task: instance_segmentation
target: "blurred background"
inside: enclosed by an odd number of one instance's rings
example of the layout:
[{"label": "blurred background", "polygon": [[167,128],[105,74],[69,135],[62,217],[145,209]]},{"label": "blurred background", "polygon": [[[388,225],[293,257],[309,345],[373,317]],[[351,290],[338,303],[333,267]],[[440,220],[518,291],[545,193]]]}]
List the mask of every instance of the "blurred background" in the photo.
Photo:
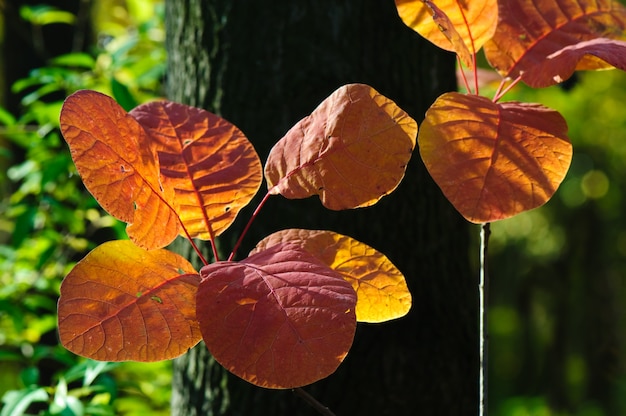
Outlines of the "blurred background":
[{"label": "blurred background", "polygon": [[169,415],[171,365],[169,361],[150,364],[131,363],[117,364],[96,362],[75,356],[59,345],[56,330],[56,304],[61,280],[86,253],[104,241],[125,236],[125,226],[103,212],[83,187],[71,161],[67,147],[58,130],[60,108],[65,97],[78,89],[94,89],[112,96],[127,110],[147,100],[161,96],[165,59],[162,1],[142,0],[115,1],[44,0],[40,1],[0,1],[1,20],[0,111],[0,396],[2,400],[0,416],[13,416],[23,414],[70,415]]},{"label": "blurred background", "polygon": [[[0,416],[27,414],[56,415],[169,415],[171,363],[101,363],[74,356],[59,345],[56,332],[56,304],[60,282],[76,262],[97,245],[112,238],[125,238],[124,226],[104,213],[81,185],[64,142],[58,130],[58,116],[64,97],[79,89],[94,89],[112,96],[128,110],[145,101],[162,96],[166,61],[162,0],[90,1],[45,0],[28,2],[0,1],[0,60],[0,374]],[[553,200],[539,209],[493,224],[490,245],[489,373],[490,414],[507,416],[546,415],[612,416],[626,414],[626,222],[624,194],[626,186],[626,74],[619,71],[580,73],[563,85],[540,90],[518,86],[503,99],[542,103],[561,112],[568,122],[575,153],[570,171]],[[475,246],[468,255],[469,262],[476,263],[479,249]],[[482,89],[482,95],[492,96],[491,85]],[[479,228],[470,227],[477,242]]]}]

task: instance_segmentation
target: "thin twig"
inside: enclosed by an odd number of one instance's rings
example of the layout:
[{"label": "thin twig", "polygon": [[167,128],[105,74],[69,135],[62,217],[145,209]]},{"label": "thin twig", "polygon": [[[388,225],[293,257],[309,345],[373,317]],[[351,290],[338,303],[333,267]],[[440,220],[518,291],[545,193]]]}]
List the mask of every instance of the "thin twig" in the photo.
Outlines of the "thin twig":
[{"label": "thin twig", "polygon": [[318,412],[322,415],[327,416],[336,416],[329,408],[325,406],[304,390],[301,388],[296,388],[292,390],[292,391],[306,402]]},{"label": "thin twig", "polygon": [[479,416],[484,416],[488,414],[488,312],[488,279],[487,260],[488,242],[490,234],[490,222],[482,224],[480,235],[480,266],[479,289],[479,315],[480,329],[479,352],[480,362],[479,385]]},{"label": "thin twig", "polygon": [[238,239],[235,245],[228,258],[228,261],[232,261],[238,249],[241,244],[243,239],[250,227],[252,223],[257,216],[262,207],[263,207],[271,195],[269,191],[264,197],[255,210],[252,215]]},{"label": "thin twig", "polygon": [[504,86],[506,84],[506,80],[502,80],[502,81],[496,92],[492,101],[495,102],[499,101],[502,97],[516,85],[521,81],[521,76],[519,76],[508,85],[505,89]]}]

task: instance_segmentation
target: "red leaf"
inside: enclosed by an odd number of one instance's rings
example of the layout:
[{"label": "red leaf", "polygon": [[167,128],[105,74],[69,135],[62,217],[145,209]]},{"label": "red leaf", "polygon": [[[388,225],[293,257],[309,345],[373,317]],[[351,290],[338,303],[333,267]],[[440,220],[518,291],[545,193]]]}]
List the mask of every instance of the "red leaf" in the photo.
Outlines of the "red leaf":
[{"label": "red leaf", "polygon": [[333,373],[346,355],[352,343],[356,326],[355,310],[356,295],[350,284],[337,273],[295,245],[279,244],[239,262],[217,262],[204,267],[200,271],[202,278],[197,295],[197,313],[204,341],[216,360],[234,374],[256,385],[271,388],[292,388],[312,383]]},{"label": "red leaf", "polygon": [[173,194],[161,188],[158,173],[158,167],[146,134],[137,121],[126,113],[112,98],[94,91],[83,90],[73,94],[65,100],[60,117],[61,131],[70,148],[71,155],[84,184],[103,208],[113,216],[128,224],[127,231],[130,238],[139,246],[150,249],[162,247],[172,242],[180,230],[177,216],[167,201],[173,199]]},{"label": "red leaf", "polygon": [[[516,78],[531,69],[539,73],[543,71],[546,64],[546,58],[569,46],[599,38],[621,40],[626,26],[626,8],[616,1],[604,0],[597,1],[579,0],[534,1],[518,0],[498,1],[500,20],[494,36],[484,47],[486,56],[491,65],[506,77]],[[595,58],[584,58],[577,63],[576,70],[607,68],[611,66]],[[564,74],[570,71],[554,72],[554,62],[547,64],[551,71],[546,77],[552,80],[552,84],[558,83],[554,77],[558,75],[564,81]],[[528,84],[532,86],[544,85],[544,81],[537,85]]]},{"label": "red leaf", "polygon": [[162,101],[145,104],[133,109],[130,113],[146,130],[150,138],[150,145],[157,155],[164,187],[172,189],[175,194],[175,206],[182,222],[191,237],[207,240],[219,235],[230,226],[241,209],[248,204],[259,189],[262,179],[261,163],[252,145],[237,127],[220,117],[204,110],[172,102]]},{"label": "red leaf", "polygon": [[265,174],[270,194],[280,194],[289,199],[305,198],[317,194],[326,208],[338,210],[370,206],[397,187],[403,176],[414,147],[417,130],[417,123],[392,101],[381,95],[369,86],[361,84],[350,84],[340,88],[320,104],[311,114],[300,121],[277,143],[271,151],[265,167]]},{"label": "red leaf", "polygon": [[89,358],[106,361],[153,361],[171,359],[184,353],[200,341],[200,331],[195,315],[195,296],[200,279],[190,263],[180,256],[166,250],[145,251],[128,240],[106,242],[92,251],[78,263],[62,282],[58,310],[59,332],[61,343],[70,351]]},{"label": "red leaf", "polygon": [[576,69],[578,64],[586,57],[590,56],[594,56],[616,68],[626,70],[626,42],[613,40],[603,38],[599,38],[566,47],[558,51],[547,57],[545,61],[540,65],[536,65],[522,73],[522,80],[528,85],[536,88],[545,87],[562,82],[570,77]]},{"label": "red leaf", "polygon": [[403,275],[391,262],[386,256],[369,246],[350,237],[330,231],[297,229],[286,229],[274,233],[261,240],[253,250],[251,254],[265,250],[269,247],[286,242],[294,243],[337,272],[347,281],[351,284],[357,295],[356,318],[358,322],[378,323],[401,317],[407,314],[411,306],[412,299]]},{"label": "red leaf", "polygon": [[567,136],[567,126],[562,116],[557,112],[537,104],[507,103],[495,103],[483,97],[456,93],[447,93],[438,98],[428,111],[418,139],[421,155],[430,174],[448,199],[467,220],[477,223],[489,222],[510,217],[524,211],[540,206],[550,199],[566,175],[572,156],[572,147]]}]

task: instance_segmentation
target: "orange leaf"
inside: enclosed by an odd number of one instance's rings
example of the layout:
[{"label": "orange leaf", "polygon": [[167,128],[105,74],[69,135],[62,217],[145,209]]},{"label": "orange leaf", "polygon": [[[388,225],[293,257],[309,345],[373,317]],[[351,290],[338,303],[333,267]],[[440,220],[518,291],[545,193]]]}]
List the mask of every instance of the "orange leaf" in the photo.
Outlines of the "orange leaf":
[{"label": "orange leaf", "polygon": [[173,241],[179,231],[179,222],[176,214],[167,202],[172,199],[173,195],[162,189],[158,175],[158,168],[146,134],[138,122],[124,111],[112,98],[94,91],[82,90],[71,95],[65,100],[60,117],[61,131],[70,148],[71,154],[77,169],[86,187],[93,195],[101,206],[114,217],[128,223],[127,232],[130,238],[139,246],[150,249],[162,247]]},{"label": "orange leaf", "polygon": [[485,42],[493,36],[498,22],[498,11],[497,0],[466,1],[462,2],[455,0],[444,0],[438,1],[436,6],[432,1],[416,0],[395,0],[396,6],[399,14],[404,23],[434,44],[443,49],[457,53],[465,64],[470,66],[471,60],[470,56],[472,52],[478,52]]},{"label": "orange leaf", "polygon": [[129,113],[144,127],[150,138],[150,144],[157,155],[164,187],[173,189],[181,221],[192,238],[211,239],[211,229],[216,237],[227,229],[234,220],[241,208],[247,205],[259,189],[262,179],[261,163],[252,145],[237,127],[220,117],[204,110],[172,102],[161,101],[142,105],[134,109]]},{"label": "orange leaf", "polygon": [[414,147],[417,130],[417,123],[392,101],[381,95],[369,86],[361,84],[350,84],[340,88],[325,100],[309,115],[296,124],[272,149],[265,167],[265,174],[270,194],[280,194],[289,199],[305,198],[317,194],[325,207],[335,210],[348,209],[373,205],[382,197],[396,189],[403,176]]},{"label": "orange leaf", "polygon": [[[546,58],[569,46],[598,38],[604,38],[623,41],[626,27],[626,8],[615,1],[608,0],[594,1],[582,0],[530,1],[520,0],[499,1],[500,20],[494,36],[485,46],[486,56],[491,65],[505,77],[516,78],[537,65],[541,67],[534,70],[538,72],[544,71],[544,64],[553,69],[544,76],[552,80],[551,84],[555,84],[561,80],[565,80],[563,73],[551,71],[557,68],[551,63],[546,64]],[[596,58],[582,55],[577,63],[576,70],[608,68],[612,66]],[[529,86],[543,86],[545,82],[534,85],[531,78]]]},{"label": "orange leaf", "polygon": [[272,234],[259,242],[251,254],[258,252],[278,244],[287,242],[294,243],[340,274],[346,281],[350,283],[357,294],[356,315],[357,321],[375,323],[382,322],[401,317],[407,314],[411,306],[411,296],[402,273],[396,268],[386,256],[365,244],[347,236],[330,231],[295,229],[287,229]]},{"label": "orange leaf", "polygon": [[541,205],[550,199],[566,175],[572,156],[572,147],[567,136],[567,126],[562,116],[557,112],[537,104],[509,103],[495,103],[483,97],[456,93],[446,93],[437,99],[427,112],[418,140],[421,155],[428,170],[447,198],[467,220],[477,223],[488,222],[506,218]]},{"label": "orange leaf", "polygon": [[58,308],[58,323],[61,343],[70,351],[89,358],[106,361],[154,361],[170,359],[182,354],[199,342],[201,337],[195,314],[195,297],[200,278],[190,263],[177,254],[162,249],[149,251],[143,250],[126,239],[104,243],[92,251],[74,267],[61,284]]},{"label": "orange leaf", "polygon": [[326,377],[334,372],[346,355],[352,343],[356,327],[355,311],[356,295],[352,287],[335,272],[296,245],[279,244],[239,262],[217,262],[204,267],[200,271],[202,278],[197,295],[197,313],[204,341],[216,360],[234,374],[256,385],[269,388],[293,388],[309,384]]}]

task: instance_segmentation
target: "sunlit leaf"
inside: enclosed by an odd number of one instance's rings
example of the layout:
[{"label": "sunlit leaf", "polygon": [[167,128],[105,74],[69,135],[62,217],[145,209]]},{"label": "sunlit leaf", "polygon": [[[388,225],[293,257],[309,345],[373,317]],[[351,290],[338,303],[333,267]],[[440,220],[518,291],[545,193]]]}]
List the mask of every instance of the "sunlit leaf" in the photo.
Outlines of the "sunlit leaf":
[{"label": "sunlit leaf", "polygon": [[311,114],[297,123],[271,150],[265,169],[265,174],[270,194],[280,194],[289,199],[305,198],[317,194],[326,208],[337,210],[370,206],[397,187],[403,176],[414,147],[417,130],[417,123],[392,101],[381,95],[369,86],[361,84],[350,84],[339,88],[319,105]]},{"label": "sunlit leaf", "polygon": [[588,57],[595,57],[599,58],[601,62],[607,63],[616,68],[626,70],[626,42],[607,39],[605,38],[599,38],[566,47],[548,56],[542,64],[533,66],[522,73],[522,80],[527,84],[536,88],[545,87],[562,82],[570,77],[576,69],[578,63]]},{"label": "sunlit leaf", "polygon": [[216,360],[234,374],[256,385],[271,388],[291,388],[306,385],[326,377],[334,372],[346,355],[352,343],[356,326],[355,311],[356,295],[351,285],[336,272],[296,245],[279,244],[239,262],[219,262],[203,267],[200,272],[202,277],[197,296],[197,313],[204,341]]},{"label": "sunlit leaf", "polygon": [[60,115],[61,131],[70,148],[72,158],[86,188],[91,192],[102,207],[113,216],[128,224],[127,233],[134,242],[143,248],[158,248],[169,244],[179,232],[179,222],[176,214],[168,202],[173,199],[173,190],[163,189],[158,176],[159,169],[145,131],[134,118],[127,114],[112,98],[94,91],[84,90],[73,94],[66,99]]},{"label": "sunlit leaf", "polygon": [[442,49],[457,52],[465,64],[469,66],[471,52],[478,52],[485,42],[493,36],[498,22],[498,11],[497,0],[466,1],[462,2],[455,0],[443,0],[435,2],[420,0],[395,0],[396,6],[401,18],[405,24]]},{"label": "sunlit leaf", "polygon": [[357,321],[375,323],[391,320],[406,315],[411,307],[411,296],[402,273],[396,268],[386,256],[369,246],[350,237],[330,231],[295,229],[287,229],[272,234],[259,242],[251,254],[264,250],[277,244],[288,242],[297,244],[306,251],[342,275],[345,280],[351,284],[357,294],[356,315]]},{"label": "sunlit leaf", "polygon": [[572,155],[572,147],[567,136],[567,126],[562,116],[557,112],[537,104],[511,103],[495,103],[483,97],[456,93],[446,93],[437,99],[428,111],[418,139],[421,156],[429,172],[444,194],[461,214],[471,222],[480,223],[503,219],[544,204],[550,199],[567,173]]},{"label": "sunlit leaf", "polygon": [[[499,1],[499,22],[495,35],[485,46],[485,52],[489,63],[504,76],[515,78],[537,65],[542,68],[533,69],[538,72],[551,70],[544,76],[554,84],[565,78],[554,62],[546,63],[546,58],[560,51],[564,48],[575,45],[581,42],[601,38],[624,40],[626,27],[626,8],[616,1],[606,0],[594,1],[582,0],[530,1],[520,0]],[[575,53],[579,59],[576,66],[577,70],[609,68],[612,64],[593,56]],[[535,86],[530,78],[529,85]]]},{"label": "sunlit leaf", "polygon": [[180,218],[191,237],[207,240],[211,238],[211,229],[215,236],[222,233],[234,220],[241,208],[248,204],[259,189],[262,179],[261,163],[252,145],[238,128],[222,118],[204,110],[172,102],[161,101],[141,105],[130,112],[146,130],[150,137],[150,143],[157,155],[164,187],[173,189]]},{"label": "sunlit leaf", "polygon": [[58,307],[59,336],[62,344],[69,350],[79,355],[103,361],[154,361],[170,359],[183,354],[200,340],[201,336],[195,313],[195,297],[200,278],[189,262],[179,255],[163,249],[146,251],[125,240],[104,243],[92,251],[78,263],[62,282]]}]

